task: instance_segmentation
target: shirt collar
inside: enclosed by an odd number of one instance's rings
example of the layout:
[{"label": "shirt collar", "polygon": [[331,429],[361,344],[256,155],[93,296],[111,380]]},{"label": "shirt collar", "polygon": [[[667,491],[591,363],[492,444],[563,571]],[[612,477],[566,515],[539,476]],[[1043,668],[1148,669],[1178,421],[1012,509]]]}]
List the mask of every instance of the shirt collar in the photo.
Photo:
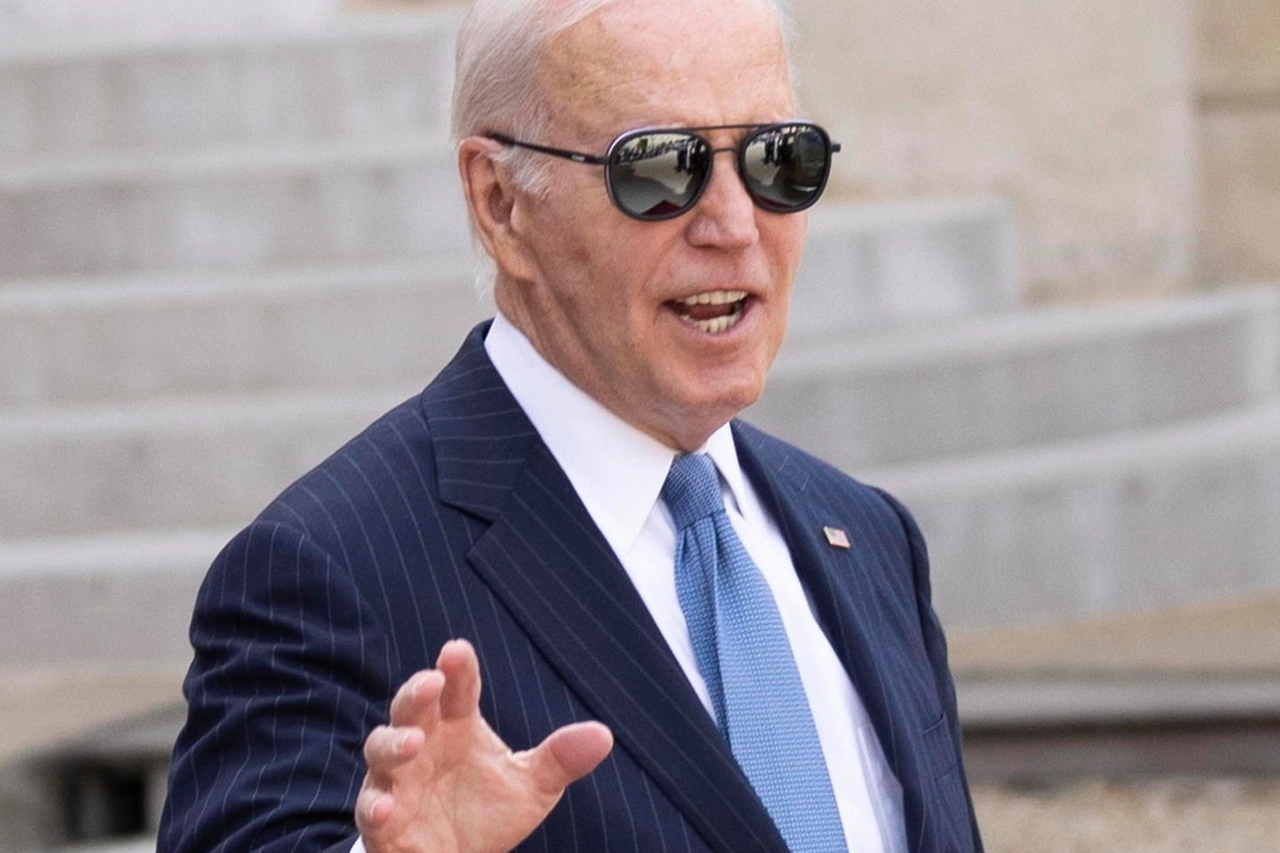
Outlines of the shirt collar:
[{"label": "shirt collar", "polygon": [[[568,478],[588,512],[616,554],[630,551],[655,504],[676,451],[627,423],[568,380],[538,353],[521,331],[498,312],[484,342],[486,350],[497,371]],[[743,479],[731,429],[727,423],[713,433],[702,450],[713,459],[740,513],[747,505]]]}]

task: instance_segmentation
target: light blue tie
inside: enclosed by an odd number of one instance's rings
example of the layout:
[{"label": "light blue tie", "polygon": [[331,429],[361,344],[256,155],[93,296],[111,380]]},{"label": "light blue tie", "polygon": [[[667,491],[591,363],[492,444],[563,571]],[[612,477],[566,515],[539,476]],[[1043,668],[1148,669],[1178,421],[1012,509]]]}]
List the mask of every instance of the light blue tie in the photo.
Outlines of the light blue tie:
[{"label": "light blue tie", "polygon": [[739,764],[793,853],[840,853],[847,848],[826,764],[809,706],[785,630],[769,586],[736,535],[727,516],[714,463],[704,454],[680,456],[674,461],[661,492],[676,524],[675,577],[679,601],[686,617],[698,665],[711,696],[717,722]]}]

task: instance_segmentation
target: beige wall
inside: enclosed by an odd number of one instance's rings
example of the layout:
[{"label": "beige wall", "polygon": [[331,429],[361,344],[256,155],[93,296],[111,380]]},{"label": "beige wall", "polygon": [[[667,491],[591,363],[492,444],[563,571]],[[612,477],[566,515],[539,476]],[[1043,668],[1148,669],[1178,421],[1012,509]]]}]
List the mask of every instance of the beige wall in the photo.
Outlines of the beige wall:
[{"label": "beige wall", "polygon": [[1197,10],[1199,211],[1198,276],[1209,285],[1254,279],[1280,281],[1280,3],[1275,0],[1200,0]]},{"label": "beige wall", "polygon": [[[792,0],[801,38],[797,60],[806,112],[827,124],[844,146],[831,187],[837,197],[874,200],[994,193],[1011,201],[1018,217],[1023,276],[1032,299],[1081,299],[1177,293],[1191,288],[1254,279],[1280,280],[1280,51],[1280,0]],[[441,3],[437,0],[345,0],[356,7]]]},{"label": "beige wall", "polygon": [[1096,295],[1179,291],[1187,286],[1192,266],[1193,224],[1193,131],[1187,0],[960,0],[946,4],[927,0],[794,0],[802,41],[802,91],[809,111],[829,125],[845,147],[834,186],[842,196],[875,198],[995,192],[1014,202],[1022,230],[1023,271],[1033,297],[1080,298]]},{"label": "beige wall", "polygon": [[1254,73],[1280,72],[1280,4],[1273,0],[1198,0],[1196,8],[1197,47],[1201,76],[1208,77]]}]

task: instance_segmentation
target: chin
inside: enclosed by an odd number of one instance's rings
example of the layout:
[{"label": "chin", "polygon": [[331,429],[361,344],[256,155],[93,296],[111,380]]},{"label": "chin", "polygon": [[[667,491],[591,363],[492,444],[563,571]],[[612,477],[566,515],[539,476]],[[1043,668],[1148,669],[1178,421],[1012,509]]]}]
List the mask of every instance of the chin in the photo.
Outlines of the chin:
[{"label": "chin", "polygon": [[707,388],[699,397],[700,402],[694,404],[691,408],[708,415],[716,413],[720,422],[726,422],[757,401],[763,390],[763,382],[751,382],[727,387],[723,384]]}]

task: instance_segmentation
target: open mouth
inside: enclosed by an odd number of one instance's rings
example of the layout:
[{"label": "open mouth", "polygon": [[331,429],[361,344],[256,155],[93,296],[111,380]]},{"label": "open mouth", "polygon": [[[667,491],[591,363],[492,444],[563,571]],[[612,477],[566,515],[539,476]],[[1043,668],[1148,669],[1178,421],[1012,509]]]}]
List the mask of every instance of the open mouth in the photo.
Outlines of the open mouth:
[{"label": "open mouth", "polygon": [[742,317],[747,302],[748,294],[744,291],[732,291],[720,290],[700,293],[681,299],[673,300],[668,303],[682,320],[709,334],[721,334],[736,325]]}]

